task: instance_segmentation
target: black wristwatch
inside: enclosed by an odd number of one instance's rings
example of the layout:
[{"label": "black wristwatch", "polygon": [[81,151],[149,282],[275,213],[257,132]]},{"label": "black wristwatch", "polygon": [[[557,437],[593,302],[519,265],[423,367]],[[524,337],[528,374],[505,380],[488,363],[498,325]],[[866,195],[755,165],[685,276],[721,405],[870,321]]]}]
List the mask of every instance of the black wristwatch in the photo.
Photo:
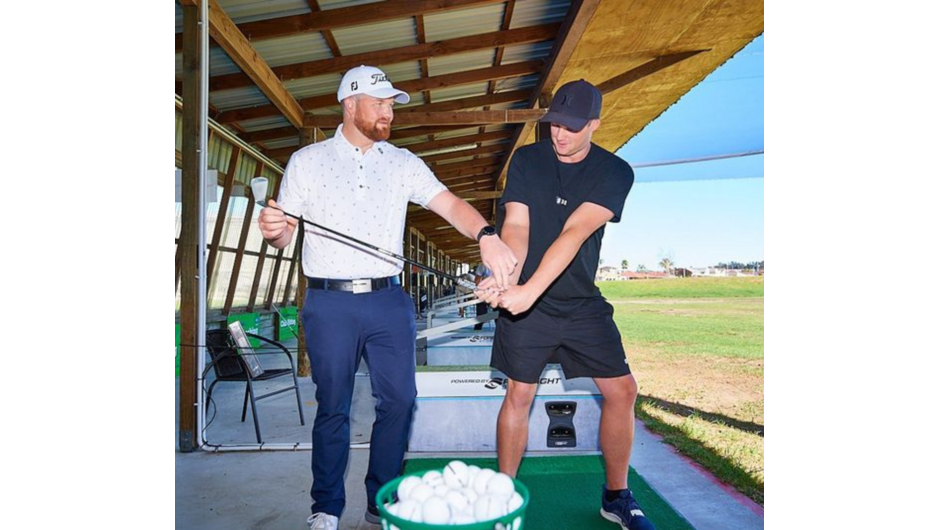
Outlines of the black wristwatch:
[{"label": "black wristwatch", "polygon": [[477,235],[476,239],[478,244],[482,238],[486,236],[496,235],[496,228],[490,225],[487,225],[482,228]]}]

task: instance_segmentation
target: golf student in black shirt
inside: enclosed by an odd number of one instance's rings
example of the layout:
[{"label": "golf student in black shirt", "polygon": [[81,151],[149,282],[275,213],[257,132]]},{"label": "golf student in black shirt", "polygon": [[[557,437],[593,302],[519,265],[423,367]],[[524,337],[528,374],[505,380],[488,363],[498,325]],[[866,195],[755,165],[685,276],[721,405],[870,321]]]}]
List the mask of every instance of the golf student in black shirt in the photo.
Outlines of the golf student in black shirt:
[{"label": "golf student in black shirt", "polygon": [[601,92],[583,79],[563,85],[557,92],[543,122],[551,122],[551,139],[517,149],[510,163],[507,184],[500,205],[506,208],[500,236],[523,266],[517,268],[510,277],[511,286],[501,292],[491,278],[479,283],[477,295],[502,313],[497,321],[491,365],[510,379],[497,422],[497,450],[500,471],[515,477],[527,443],[529,414],[542,371],[550,359],[561,364],[567,378],[592,377],[604,397],[600,422],[600,444],[605,464],[606,482],[602,489],[601,515],[629,530],[653,529],[628,488],[627,476],[634,432],[634,408],[638,387],[627,362],[620,335],[612,318],[613,310],[594,283],[606,222],[619,222],[626,198],[635,178],[630,164],[591,142],[591,135],[600,126]]}]

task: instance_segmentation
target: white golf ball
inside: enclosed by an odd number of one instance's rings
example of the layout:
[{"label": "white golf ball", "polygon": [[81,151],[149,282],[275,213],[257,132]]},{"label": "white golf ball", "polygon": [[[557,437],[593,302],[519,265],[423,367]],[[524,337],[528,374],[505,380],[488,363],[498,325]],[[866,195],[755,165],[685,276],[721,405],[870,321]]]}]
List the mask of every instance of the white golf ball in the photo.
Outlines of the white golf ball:
[{"label": "white golf ball", "polygon": [[476,475],[480,472],[481,468],[475,465],[470,465],[469,464],[468,469],[470,480],[470,484],[475,479]]},{"label": "white golf ball", "polygon": [[432,470],[425,473],[422,477],[422,481],[433,488],[439,485],[444,484],[444,480],[443,476],[441,472],[436,470]]},{"label": "white golf ball", "polygon": [[424,503],[427,499],[433,495],[433,488],[427,484],[421,483],[413,488],[410,493],[409,499],[417,501],[419,503]]},{"label": "white golf ball", "polygon": [[469,499],[461,490],[450,490],[444,497],[454,512],[458,512],[466,510],[471,504]]},{"label": "white golf ball", "polygon": [[445,524],[449,523],[451,516],[451,510],[446,500],[437,496],[432,496],[423,503],[422,512],[423,522],[430,524]]},{"label": "white golf ball", "polygon": [[473,488],[477,493],[481,495],[485,493],[488,482],[497,473],[493,470],[488,468],[483,468],[476,476],[473,481]]},{"label": "white golf ball", "polygon": [[486,483],[486,493],[507,498],[508,499],[515,491],[514,484],[512,478],[503,473],[497,473]]},{"label": "white golf ball", "polygon": [[473,504],[475,503],[479,496],[479,495],[472,487],[468,487],[461,490],[464,495],[466,495],[470,503]]},{"label": "white golf ball", "polygon": [[512,513],[518,509],[523,505],[524,501],[522,496],[518,492],[514,492],[510,498],[508,502],[508,513]]},{"label": "white golf ball", "polygon": [[445,485],[441,484],[433,488],[433,494],[438,497],[445,498],[448,492],[453,491]]},{"label": "white golf ball", "polygon": [[447,464],[443,472],[443,477],[445,482],[449,488],[455,489],[467,487],[470,483],[470,469],[464,462],[456,460]]},{"label": "white golf ball", "polygon": [[401,502],[399,506],[397,516],[403,519],[415,522],[422,522],[422,504],[412,499],[408,499]]},{"label": "white golf ball", "polygon": [[504,499],[491,495],[481,495],[474,505],[474,514],[478,521],[483,521],[497,518],[506,514],[507,505]]},{"label": "white golf ball", "polygon": [[401,481],[397,489],[397,493],[399,501],[403,501],[409,498],[414,487],[422,483],[420,478],[413,476],[409,476]]}]

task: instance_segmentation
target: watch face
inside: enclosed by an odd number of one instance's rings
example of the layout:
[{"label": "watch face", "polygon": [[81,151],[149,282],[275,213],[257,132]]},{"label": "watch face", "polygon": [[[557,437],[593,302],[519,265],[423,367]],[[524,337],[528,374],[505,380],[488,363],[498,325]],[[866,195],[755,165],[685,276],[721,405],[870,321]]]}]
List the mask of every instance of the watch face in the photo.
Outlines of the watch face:
[{"label": "watch face", "polygon": [[492,226],[484,226],[480,231],[478,235],[477,240],[479,241],[483,236],[494,235],[496,234],[496,229]]}]

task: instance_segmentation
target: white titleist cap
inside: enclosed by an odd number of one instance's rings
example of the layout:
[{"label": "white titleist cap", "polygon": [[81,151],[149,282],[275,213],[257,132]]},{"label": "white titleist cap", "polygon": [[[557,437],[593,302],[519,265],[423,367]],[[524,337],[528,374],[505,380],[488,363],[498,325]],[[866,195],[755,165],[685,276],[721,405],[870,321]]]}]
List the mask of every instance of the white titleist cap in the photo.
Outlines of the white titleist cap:
[{"label": "white titleist cap", "polygon": [[385,73],[376,67],[362,65],[351,69],[345,73],[338,89],[337,96],[340,102],[351,95],[364,94],[378,98],[394,98],[397,103],[405,104],[410,101],[409,95],[405,92],[394,88]]}]

